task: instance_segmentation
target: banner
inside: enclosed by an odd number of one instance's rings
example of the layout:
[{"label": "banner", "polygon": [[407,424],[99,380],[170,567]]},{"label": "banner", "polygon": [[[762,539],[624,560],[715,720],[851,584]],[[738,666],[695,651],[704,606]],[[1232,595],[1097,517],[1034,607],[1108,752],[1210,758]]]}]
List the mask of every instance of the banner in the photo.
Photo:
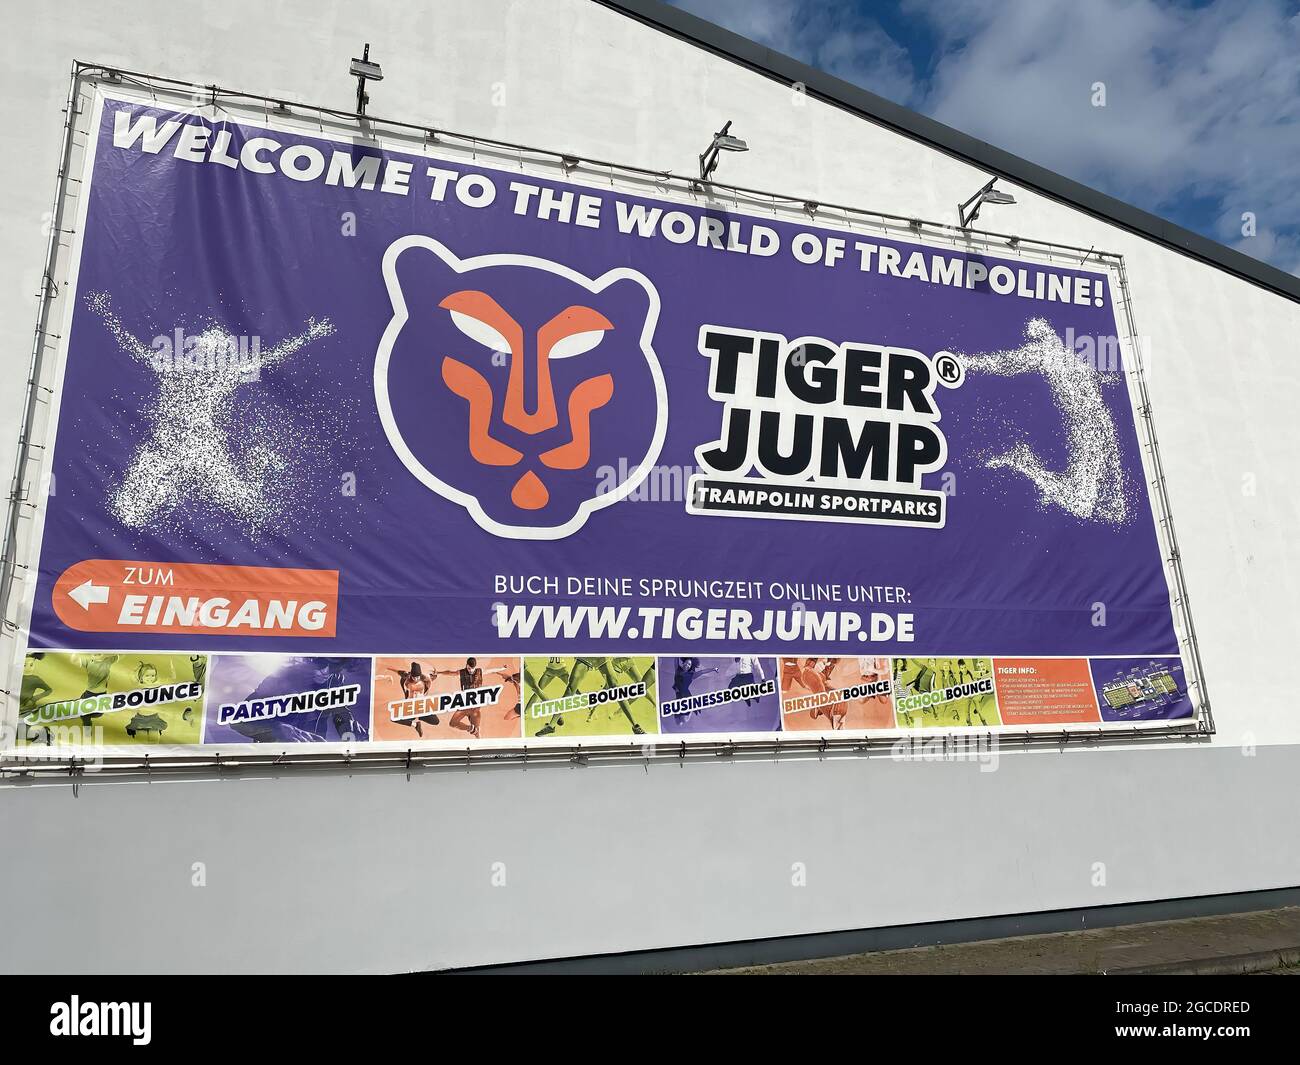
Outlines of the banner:
[{"label": "banner", "polygon": [[[99,723],[104,744],[421,744],[943,729],[1122,728],[1195,718],[1153,506],[1132,354],[1117,325],[1112,272],[923,241],[909,230],[836,229],[786,211],[743,211],[727,199],[569,180],[567,168],[491,154],[333,136],[302,121],[173,110],[120,92],[99,97],[82,187],[31,612],[18,744],[76,742],[75,725]],[[157,687],[172,691],[156,710],[101,700]]]}]

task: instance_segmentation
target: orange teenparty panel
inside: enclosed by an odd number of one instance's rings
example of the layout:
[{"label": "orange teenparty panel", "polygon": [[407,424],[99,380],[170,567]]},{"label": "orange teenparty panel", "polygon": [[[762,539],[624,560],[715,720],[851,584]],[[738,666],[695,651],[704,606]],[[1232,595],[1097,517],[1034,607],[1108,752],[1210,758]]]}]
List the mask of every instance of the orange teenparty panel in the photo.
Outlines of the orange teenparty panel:
[{"label": "orange teenparty panel", "polygon": [[408,656],[376,657],[373,690],[372,740],[411,743],[448,740],[465,741],[517,738],[522,735],[519,658],[475,656]]}]

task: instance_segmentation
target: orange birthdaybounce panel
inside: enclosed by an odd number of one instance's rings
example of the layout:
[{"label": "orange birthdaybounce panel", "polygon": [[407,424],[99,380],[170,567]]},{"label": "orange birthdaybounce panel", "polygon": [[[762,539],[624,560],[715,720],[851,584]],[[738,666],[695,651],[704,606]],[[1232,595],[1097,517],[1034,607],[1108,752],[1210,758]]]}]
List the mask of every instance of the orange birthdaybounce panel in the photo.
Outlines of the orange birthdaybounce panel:
[{"label": "orange birthdaybounce panel", "polygon": [[885,657],[852,656],[844,657],[805,657],[780,658],[780,685],[782,704],[782,728],[787,731],[857,730],[891,728],[895,722],[891,696],[890,660]]}]

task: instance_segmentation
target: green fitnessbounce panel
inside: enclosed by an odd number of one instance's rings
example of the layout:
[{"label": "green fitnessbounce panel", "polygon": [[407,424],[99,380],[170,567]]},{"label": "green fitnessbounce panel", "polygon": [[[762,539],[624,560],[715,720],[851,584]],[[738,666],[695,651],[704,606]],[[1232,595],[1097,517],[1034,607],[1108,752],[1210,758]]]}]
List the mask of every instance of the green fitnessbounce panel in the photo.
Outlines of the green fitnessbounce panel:
[{"label": "green fitnessbounce panel", "polygon": [[574,657],[525,657],[525,700],[524,721],[526,737],[610,736],[652,734],[659,732],[655,671],[656,659],[650,656]]}]

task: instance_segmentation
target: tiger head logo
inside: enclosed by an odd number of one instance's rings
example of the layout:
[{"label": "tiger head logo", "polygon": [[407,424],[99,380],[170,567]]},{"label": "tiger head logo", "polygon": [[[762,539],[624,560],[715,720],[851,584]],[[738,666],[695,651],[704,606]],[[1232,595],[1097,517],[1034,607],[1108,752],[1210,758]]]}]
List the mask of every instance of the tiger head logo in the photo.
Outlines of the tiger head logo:
[{"label": "tiger head logo", "polygon": [[479,526],[498,536],[535,540],[564,538],[581,528],[591,513],[624,498],[646,477],[661,448],[668,419],[663,374],[651,344],[659,309],[658,292],[643,274],[620,267],[593,280],[559,263],[525,255],[491,254],[461,260],[441,242],[418,234],[396,240],[384,255],[383,274],[394,313],[378,348],[374,379],[378,411],[391,446],[410,472],[433,491],[465,508]]}]

